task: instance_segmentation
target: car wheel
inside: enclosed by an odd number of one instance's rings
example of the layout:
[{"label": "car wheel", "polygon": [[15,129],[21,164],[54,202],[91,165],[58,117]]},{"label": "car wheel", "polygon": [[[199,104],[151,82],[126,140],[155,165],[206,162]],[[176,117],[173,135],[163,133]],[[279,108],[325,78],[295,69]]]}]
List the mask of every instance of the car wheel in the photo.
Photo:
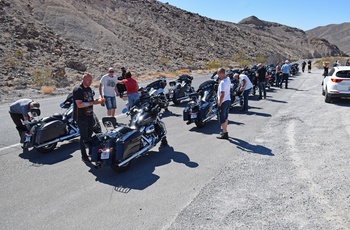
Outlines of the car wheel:
[{"label": "car wheel", "polygon": [[326,103],[330,103],[331,101],[331,97],[327,91],[327,88],[325,91],[325,101]]}]

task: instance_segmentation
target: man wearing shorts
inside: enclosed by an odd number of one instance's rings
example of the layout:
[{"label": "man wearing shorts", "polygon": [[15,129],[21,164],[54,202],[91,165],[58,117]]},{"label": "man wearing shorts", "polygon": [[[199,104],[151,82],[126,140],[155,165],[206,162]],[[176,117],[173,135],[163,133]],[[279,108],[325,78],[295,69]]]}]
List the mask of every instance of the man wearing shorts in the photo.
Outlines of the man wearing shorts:
[{"label": "man wearing shorts", "polygon": [[219,68],[217,72],[218,72],[218,76],[220,80],[219,83],[217,95],[218,95],[218,103],[219,121],[222,128],[222,132],[220,136],[216,137],[219,139],[228,139],[228,133],[227,129],[228,123],[228,118],[230,103],[231,98],[230,97],[230,83],[231,85],[230,79],[226,77],[225,69],[223,68]]},{"label": "man wearing shorts", "polygon": [[101,78],[99,88],[99,92],[101,96],[101,97],[105,98],[105,103],[107,110],[107,116],[115,116],[115,111],[117,107],[116,104],[116,90],[117,80],[118,82],[117,76],[114,75],[114,70],[113,68],[109,68],[108,73]]}]

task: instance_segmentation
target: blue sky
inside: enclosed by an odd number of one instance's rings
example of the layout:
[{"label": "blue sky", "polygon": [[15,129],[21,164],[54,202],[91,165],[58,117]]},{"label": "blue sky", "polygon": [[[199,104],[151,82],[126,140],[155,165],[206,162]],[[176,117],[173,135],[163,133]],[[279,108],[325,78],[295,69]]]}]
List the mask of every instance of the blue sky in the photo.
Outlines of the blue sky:
[{"label": "blue sky", "polygon": [[274,22],[304,30],[312,29],[319,26],[323,26],[331,24],[339,24],[345,22],[350,22],[350,16],[349,12],[350,8],[350,0],[342,0],[324,1],[320,0],[316,1],[312,0],[293,0],[289,1],[273,0],[196,0],[158,0],[161,2],[166,3],[166,2],[181,9],[195,13],[209,18],[237,23],[243,19],[253,15],[264,21]]}]

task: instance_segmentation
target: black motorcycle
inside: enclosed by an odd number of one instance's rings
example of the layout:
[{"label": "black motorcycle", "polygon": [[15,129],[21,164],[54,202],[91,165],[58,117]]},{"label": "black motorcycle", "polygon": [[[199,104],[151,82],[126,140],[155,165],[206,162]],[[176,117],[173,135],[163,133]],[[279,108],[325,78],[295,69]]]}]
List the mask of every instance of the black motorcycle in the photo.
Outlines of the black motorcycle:
[{"label": "black motorcycle", "polygon": [[[72,139],[80,136],[79,129],[76,123],[73,119],[73,96],[71,92],[64,102],[59,105],[63,109],[67,109],[62,113],[56,113],[48,117],[37,119],[40,115],[41,112],[40,109],[34,109],[30,110],[31,115],[36,119],[31,121],[27,121],[24,123],[26,126],[28,131],[23,132],[21,140],[22,145],[23,149],[34,148],[38,151],[43,153],[47,153],[55,149],[57,143],[63,141]],[[101,132],[101,127],[99,121],[94,113],[95,126],[94,124],[94,132]]]},{"label": "black motorcycle", "polygon": [[[155,90],[162,89],[162,91],[163,92],[159,93],[159,99],[161,108],[165,110],[165,111],[169,111],[168,110],[169,103],[167,97],[164,92],[165,86],[166,88],[167,83],[165,78],[163,78],[158,80],[157,80],[150,83],[145,87],[144,87],[149,93],[151,90]],[[143,90],[142,88],[141,90]]]},{"label": "black motorcycle", "polygon": [[163,145],[167,145],[166,132],[165,124],[161,121],[160,116],[161,106],[162,100],[160,96],[163,90],[162,89],[147,91],[145,88],[142,92],[139,100],[127,113],[131,118],[130,124],[118,124],[115,117],[104,117],[102,121],[107,130],[105,133],[97,134],[91,139],[92,149],[92,161],[96,161],[96,167],[110,166],[114,170],[120,172],[126,171],[130,166],[132,160],[146,153],[160,142]]},{"label": "black motorcycle", "polygon": [[190,98],[190,94],[194,92],[195,92],[194,88],[191,86],[193,78],[194,77],[185,74],[181,75],[174,81],[169,82],[170,87],[167,96],[168,100],[172,100],[175,105],[179,104],[181,101]]},{"label": "black motorcycle", "polygon": [[297,63],[295,63],[291,65],[291,70],[290,71],[291,75],[297,75],[299,71],[299,64]]},{"label": "black motorcycle", "polygon": [[194,122],[198,128],[202,128],[207,122],[217,115],[217,92],[218,82],[215,80],[209,80],[202,83],[198,88],[197,92],[191,94],[191,99],[188,104],[183,111],[183,120],[186,121],[188,125]]}]

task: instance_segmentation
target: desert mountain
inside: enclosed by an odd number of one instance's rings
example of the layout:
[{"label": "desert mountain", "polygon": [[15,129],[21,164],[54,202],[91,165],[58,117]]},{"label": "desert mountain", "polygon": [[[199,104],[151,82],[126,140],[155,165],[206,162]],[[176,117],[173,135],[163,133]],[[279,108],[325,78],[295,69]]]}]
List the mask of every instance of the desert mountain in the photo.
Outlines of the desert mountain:
[{"label": "desert mountain", "polygon": [[331,25],[317,27],[313,29],[306,31],[307,35],[323,38],[327,40],[331,43],[336,45],[344,52],[349,55],[350,55],[350,22],[346,22],[348,23],[336,24],[329,24]]},{"label": "desert mountain", "polygon": [[185,68],[196,69],[206,68],[209,61],[220,60],[232,64],[239,57],[255,62],[257,57],[264,57],[268,63],[287,58],[291,60],[317,57],[338,55],[341,51],[325,39],[309,38],[304,31],[275,23],[266,22],[254,17],[250,17],[237,24],[228,22],[218,21],[185,11],[170,5],[153,0],[0,0],[0,49],[2,53],[0,75],[0,94],[6,98],[15,93],[21,93],[24,88],[38,89],[43,85],[54,85],[58,88],[65,88],[70,89],[79,79],[80,74],[85,71],[92,72],[97,81],[110,65],[116,68],[125,66],[139,76],[148,72],[169,71],[174,71]]}]

